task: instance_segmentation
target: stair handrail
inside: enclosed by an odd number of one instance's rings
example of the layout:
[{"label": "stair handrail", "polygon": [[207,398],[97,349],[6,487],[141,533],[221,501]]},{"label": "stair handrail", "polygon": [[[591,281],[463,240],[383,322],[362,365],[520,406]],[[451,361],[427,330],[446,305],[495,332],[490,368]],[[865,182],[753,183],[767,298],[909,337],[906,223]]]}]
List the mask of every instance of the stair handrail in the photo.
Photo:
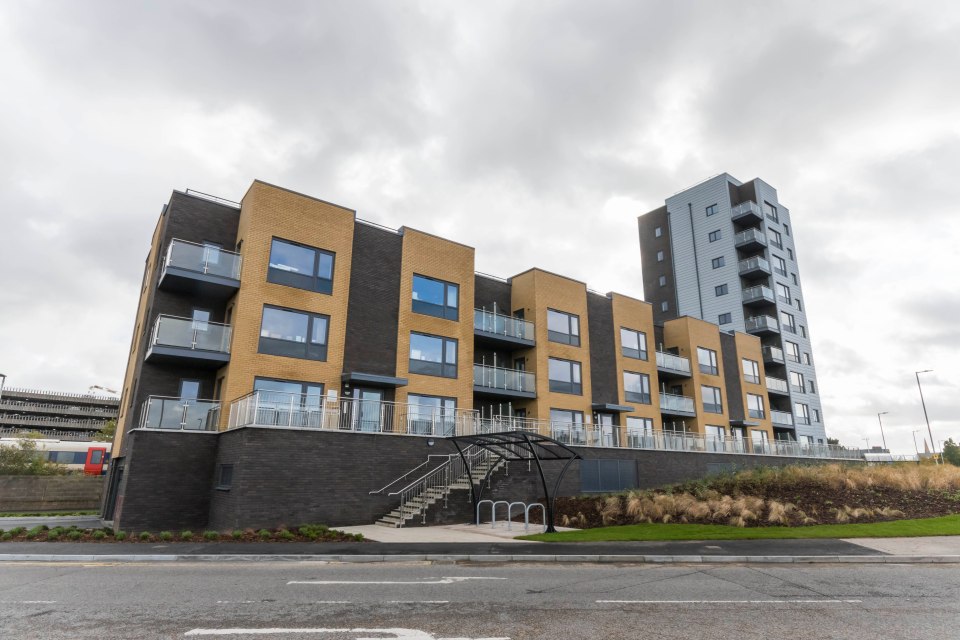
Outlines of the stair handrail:
[{"label": "stair handrail", "polygon": [[[375,491],[368,492],[368,495],[380,495],[389,488],[393,486],[412,475],[419,470],[430,463],[432,458],[445,458],[449,460],[451,456],[447,454],[430,454],[425,461],[413,469],[392,481],[380,489]],[[387,495],[396,495],[395,493]]]}]

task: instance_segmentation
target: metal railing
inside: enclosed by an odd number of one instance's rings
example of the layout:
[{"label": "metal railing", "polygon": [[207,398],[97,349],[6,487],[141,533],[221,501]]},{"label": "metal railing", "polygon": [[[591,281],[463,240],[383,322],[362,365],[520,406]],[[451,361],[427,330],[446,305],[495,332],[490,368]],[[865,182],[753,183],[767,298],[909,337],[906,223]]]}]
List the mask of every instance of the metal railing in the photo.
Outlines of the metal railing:
[{"label": "metal railing", "polygon": [[661,392],[659,395],[660,399],[660,410],[678,411],[690,413],[695,413],[695,402],[693,398],[679,395],[669,394]]},{"label": "metal railing", "polygon": [[747,229],[747,230],[740,232],[735,235],[735,246],[739,246],[748,243],[757,243],[766,246],[767,244],[767,238],[765,234],[758,229]]},{"label": "metal railing", "polygon": [[474,386],[486,388],[520,392],[536,392],[535,374],[525,371],[478,364],[473,365],[473,382]]},{"label": "metal railing", "polygon": [[770,264],[766,259],[759,256],[755,256],[738,262],[739,274],[760,270],[770,274]]},{"label": "metal railing", "polygon": [[745,288],[742,293],[742,302],[746,304],[760,300],[772,303],[776,300],[775,299],[773,290],[768,287],[761,285]]},{"label": "metal railing", "polygon": [[172,397],[150,396],[143,404],[140,419],[140,428],[153,429],[163,429],[193,431],[216,431],[218,427],[221,405],[219,401],[177,398]]},{"label": "metal railing", "polygon": [[105,418],[100,420],[85,420],[81,419],[73,420],[66,418],[56,418],[40,415],[22,415],[0,414],[0,424],[12,425],[21,424],[41,427],[46,426],[57,426],[75,428],[89,429],[93,430],[102,428],[109,418]]},{"label": "metal railing", "polygon": [[767,390],[777,391],[783,393],[788,393],[788,384],[786,380],[770,376],[766,376],[765,382]]},{"label": "metal railing", "polygon": [[763,215],[759,206],[755,203],[751,201],[745,201],[733,206],[731,210],[731,218],[736,219],[748,215],[753,215],[762,220]]},{"label": "metal railing", "polygon": [[691,373],[690,362],[688,358],[658,350],[656,353],[656,361],[658,368],[666,369],[674,372],[688,375]]},{"label": "metal railing", "polygon": [[115,397],[92,394],[88,394],[61,392],[53,392],[19,387],[3,386],[3,397],[12,396],[34,396],[38,398],[76,400],[82,400],[88,402],[94,402],[117,405],[119,404],[119,399]]},{"label": "metal railing", "polygon": [[777,320],[770,316],[762,315],[760,316],[753,316],[746,319],[745,324],[745,328],[747,332],[753,331],[766,330],[776,331],[780,328]]},{"label": "metal railing", "polygon": [[[89,441],[94,442],[90,439],[95,435],[89,431],[49,430],[44,430],[42,433],[43,439],[52,440]],[[18,437],[25,436],[29,434],[35,434],[36,430],[17,428],[0,428],[0,437]]]},{"label": "metal railing", "polygon": [[771,410],[771,420],[774,425],[793,426],[794,422],[792,413],[775,410]]},{"label": "metal railing", "polygon": [[534,323],[521,319],[481,309],[474,309],[474,329],[486,333],[501,335],[507,337],[531,341],[535,340],[535,328]]},{"label": "metal railing", "polygon": [[164,269],[172,267],[209,275],[213,275],[236,280],[240,279],[242,259],[241,254],[210,245],[205,245],[178,239],[173,239],[168,247],[164,264]]},{"label": "metal railing", "polygon": [[224,324],[165,315],[159,315],[155,324],[152,339],[152,345],[226,353],[230,353],[231,326]]},{"label": "metal railing", "polygon": [[96,405],[87,406],[66,404],[31,402],[25,402],[17,400],[7,399],[5,396],[0,402],[0,409],[19,411],[37,411],[49,413],[69,413],[92,414],[103,414],[109,417],[116,416],[118,409],[116,406],[109,407]]}]

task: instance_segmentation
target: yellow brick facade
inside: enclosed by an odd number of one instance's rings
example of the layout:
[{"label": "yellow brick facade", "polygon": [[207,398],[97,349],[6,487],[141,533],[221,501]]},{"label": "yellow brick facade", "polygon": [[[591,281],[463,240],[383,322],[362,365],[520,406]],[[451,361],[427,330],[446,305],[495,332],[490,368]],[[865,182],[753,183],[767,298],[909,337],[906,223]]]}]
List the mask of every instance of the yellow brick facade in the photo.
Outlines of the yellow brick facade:
[{"label": "yellow brick facade", "polygon": [[[760,426],[750,427],[750,431],[761,430],[766,432],[768,440],[772,442],[774,438],[774,434],[771,419],[771,409],[770,402],[765,384],[765,374],[762,353],[762,343],[758,337],[738,332],[735,335],[738,369],[743,397],[744,414],[748,417],[747,393],[758,395],[763,399],[765,414],[763,419],[747,418],[748,422],[757,422]],[[748,382],[745,376],[742,363],[743,358],[758,362],[759,374],[759,383]],[[728,372],[729,376],[733,372]]]},{"label": "yellow brick facade", "polygon": [[[633,411],[621,415],[620,442],[626,442],[626,422],[628,417],[650,418],[656,430],[661,426],[659,403],[658,375],[657,370],[652,306],[646,302],[617,293],[610,294],[613,316],[613,331],[615,342],[616,372],[620,404],[632,407]],[[650,381],[651,405],[627,401],[625,393],[624,375],[626,371],[648,375]],[[624,356],[620,328],[638,331],[645,335],[647,350],[646,360]]]},{"label": "yellow brick facade", "polygon": [[[664,323],[664,341],[667,348],[676,347],[680,355],[689,359],[691,366],[691,377],[683,379],[682,384],[684,396],[695,398],[696,417],[677,418],[671,416],[663,419],[673,422],[678,431],[681,427],[681,423],[685,424],[687,432],[706,434],[706,426],[721,426],[729,436],[729,404],[724,379],[721,344],[718,326],[692,317],[685,316]],[[703,409],[702,385],[718,387],[721,391],[723,413],[706,413]],[[713,375],[701,372],[698,362],[698,346],[712,350],[716,353],[718,375]]]}]

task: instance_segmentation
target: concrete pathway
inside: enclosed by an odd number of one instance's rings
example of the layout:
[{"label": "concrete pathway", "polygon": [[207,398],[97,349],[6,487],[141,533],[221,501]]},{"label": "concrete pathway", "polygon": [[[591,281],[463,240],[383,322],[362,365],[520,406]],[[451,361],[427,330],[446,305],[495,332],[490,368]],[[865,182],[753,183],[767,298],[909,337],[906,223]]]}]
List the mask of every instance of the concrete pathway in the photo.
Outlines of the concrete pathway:
[{"label": "concrete pathway", "polygon": [[[522,524],[513,523],[509,530],[504,522],[492,528],[489,523],[478,526],[469,524],[459,524],[442,526],[391,528],[375,525],[363,525],[338,528],[348,533],[360,533],[368,540],[387,543],[479,543],[486,542],[531,543],[531,541],[513,539],[518,536],[543,532],[543,525],[532,525],[525,531]],[[558,527],[558,531],[568,531],[573,529]]]},{"label": "concrete pathway", "polygon": [[104,525],[98,516],[38,516],[36,517],[0,517],[0,529],[6,531],[18,527],[30,528],[41,525],[45,525],[51,528],[58,526],[66,527],[75,526],[81,529],[87,529],[100,528]]},{"label": "concrete pathway", "polygon": [[960,536],[932,536],[928,537],[874,538],[847,539],[843,541],[885,553],[896,555],[927,556],[939,556],[960,555]]}]

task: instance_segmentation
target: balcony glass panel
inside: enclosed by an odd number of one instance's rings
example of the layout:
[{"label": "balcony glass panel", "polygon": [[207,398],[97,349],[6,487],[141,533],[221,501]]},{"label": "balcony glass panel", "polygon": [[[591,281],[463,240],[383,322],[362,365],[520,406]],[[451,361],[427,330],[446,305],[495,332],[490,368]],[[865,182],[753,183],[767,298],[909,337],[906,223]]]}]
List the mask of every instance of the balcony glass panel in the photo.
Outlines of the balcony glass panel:
[{"label": "balcony glass panel", "polygon": [[693,398],[670,394],[660,393],[660,406],[661,410],[675,411],[691,413],[695,413],[695,402]]},{"label": "balcony glass panel", "polygon": [[656,358],[658,368],[667,369],[672,371],[689,375],[691,371],[689,359],[681,356],[660,351],[657,351]]},{"label": "balcony glass panel", "polygon": [[473,371],[474,386],[520,392],[536,392],[535,374],[524,371],[488,366],[480,364],[474,364]]},{"label": "balcony glass panel", "polygon": [[161,346],[229,353],[230,349],[231,326],[223,324],[161,315],[156,321],[153,344]]},{"label": "balcony glass panel", "polygon": [[481,332],[495,334],[517,339],[533,341],[535,339],[534,324],[525,320],[475,308],[474,315],[474,329]]},{"label": "balcony glass panel", "polygon": [[240,276],[241,260],[240,255],[234,252],[224,250],[214,245],[205,245],[174,239],[169,246],[167,254],[166,266],[212,275],[239,280]]},{"label": "balcony glass panel", "polygon": [[787,381],[776,377],[766,376],[766,389],[774,391],[778,391],[782,393],[788,393],[788,388]]},{"label": "balcony glass panel", "polygon": [[141,417],[141,428],[181,430],[216,430],[219,418],[220,403],[216,401],[191,399],[170,398],[151,396],[144,404],[143,413]]}]

